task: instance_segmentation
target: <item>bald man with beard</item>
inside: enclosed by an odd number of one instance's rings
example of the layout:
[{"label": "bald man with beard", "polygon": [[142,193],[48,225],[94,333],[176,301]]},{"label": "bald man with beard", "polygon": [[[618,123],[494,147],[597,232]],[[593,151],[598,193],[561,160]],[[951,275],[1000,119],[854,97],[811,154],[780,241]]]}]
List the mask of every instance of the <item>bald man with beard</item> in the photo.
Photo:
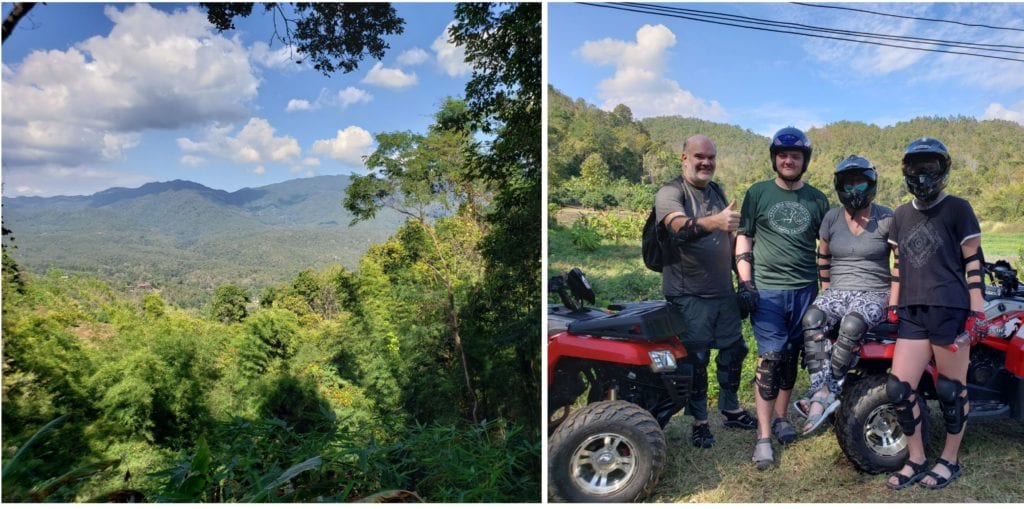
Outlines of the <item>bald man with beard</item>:
[{"label": "bald man with beard", "polygon": [[694,366],[694,381],[686,412],[694,418],[691,440],[694,447],[709,448],[716,442],[708,424],[707,400],[708,367],[711,348],[720,350],[716,357],[717,377],[720,388],[718,406],[725,427],[754,430],[758,424],[752,415],[740,407],[737,394],[741,378],[742,365],[748,351],[741,332],[741,314],[734,291],[732,274],[733,234],[739,226],[740,214],[735,208],[735,202],[728,203],[721,188],[712,181],[716,168],[717,149],[711,139],[703,135],[694,135],[685,140],[681,157],[682,175],[661,187],[655,198],[656,217],[670,233],[673,245],[662,272],[662,288],[665,298],[687,323],[687,330],[679,336],[688,351],[687,361]]}]

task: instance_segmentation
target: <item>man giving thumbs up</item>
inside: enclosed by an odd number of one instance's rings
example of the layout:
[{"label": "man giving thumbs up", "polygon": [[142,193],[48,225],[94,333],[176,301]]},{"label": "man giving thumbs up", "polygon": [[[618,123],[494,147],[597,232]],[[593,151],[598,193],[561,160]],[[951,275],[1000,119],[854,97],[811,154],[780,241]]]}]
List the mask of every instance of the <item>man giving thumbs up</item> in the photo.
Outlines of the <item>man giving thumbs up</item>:
[{"label": "man giving thumbs up", "polygon": [[722,189],[712,181],[716,167],[716,146],[706,135],[693,135],[684,142],[682,157],[682,176],[662,186],[655,198],[656,216],[670,232],[675,248],[671,252],[662,271],[662,289],[666,299],[688,324],[688,328],[680,337],[688,352],[687,360],[694,365],[693,389],[685,412],[694,418],[691,440],[695,447],[710,448],[714,443],[714,437],[710,430],[707,409],[707,368],[712,347],[720,350],[716,356],[717,376],[720,387],[718,405],[724,426],[745,429],[756,429],[757,423],[754,417],[740,407],[737,394],[740,382],[742,365],[748,350],[742,337],[740,312],[733,289],[732,277],[733,233],[738,229],[740,218],[735,202],[728,203]]}]

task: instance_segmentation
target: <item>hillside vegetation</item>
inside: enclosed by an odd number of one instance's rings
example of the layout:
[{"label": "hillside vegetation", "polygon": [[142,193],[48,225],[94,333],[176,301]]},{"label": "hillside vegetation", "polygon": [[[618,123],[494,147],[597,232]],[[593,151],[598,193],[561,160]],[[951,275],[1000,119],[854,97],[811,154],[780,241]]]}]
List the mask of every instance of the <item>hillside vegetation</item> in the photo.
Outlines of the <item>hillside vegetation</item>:
[{"label": "hillside vegetation", "polygon": [[[680,174],[679,157],[684,139],[693,134],[707,134],[718,145],[718,166],[715,179],[723,185],[730,198],[740,199],[752,183],[773,177],[768,154],[769,139],[739,127],[683,117],[660,117],[634,121],[628,107],[621,105],[609,113],[579,100],[574,101],[552,87],[549,91],[549,195],[557,206],[578,205],[593,208],[620,208],[636,211],[648,209],[653,201],[654,186]],[[826,193],[835,206],[838,202],[831,183],[835,165],[849,154],[865,155],[879,170],[880,180],[876,202],[894,207],[908,200],[898,164],[908,143],[925,135],[944,141],[953,158],[953,168],[948,187],[950,193],[968,198],[987,230],[1024,232],[1024,126],[1010,121],[979,121],[968,117],[936,118],[915,118],[884,128],[857,122],[838,122],[807,131],[814,148],[806,180]]]},{"label": "hillside vegetation", "polygon": [[372,243],[385,241],[404,221],[397,212],[386,210],[371,221],[350,225],[354,216],[340,205],[352,177],[344,175],[298,179],[257,188],[246,188],[230,193],[182,180],[147,184],[135,189],[116,188],[85,196],[3,198],[3,225],[14,232],[18,260],[28,271],[43,273],[52,268],[70,272],[95,274],[122,287],[133,288],[142,282],[161,289],[164,300],[187,307],[202,307],[216,286],[232,282],[253,291],[283,280],[308,267],[322,269],[334,263],[354,270],[362,254]]}]

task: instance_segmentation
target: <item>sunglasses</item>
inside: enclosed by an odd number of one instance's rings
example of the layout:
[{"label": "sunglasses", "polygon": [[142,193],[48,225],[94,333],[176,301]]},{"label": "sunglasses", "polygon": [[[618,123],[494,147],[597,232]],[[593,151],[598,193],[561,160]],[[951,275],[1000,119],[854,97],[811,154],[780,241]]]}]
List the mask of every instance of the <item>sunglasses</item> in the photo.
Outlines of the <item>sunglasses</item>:
[{"label": "sunglasses", "polygon": [[869,187],[869,182],[862,182],[858,184],[845,184],[843,187],[845,193],[863,193],[867,191]]}]

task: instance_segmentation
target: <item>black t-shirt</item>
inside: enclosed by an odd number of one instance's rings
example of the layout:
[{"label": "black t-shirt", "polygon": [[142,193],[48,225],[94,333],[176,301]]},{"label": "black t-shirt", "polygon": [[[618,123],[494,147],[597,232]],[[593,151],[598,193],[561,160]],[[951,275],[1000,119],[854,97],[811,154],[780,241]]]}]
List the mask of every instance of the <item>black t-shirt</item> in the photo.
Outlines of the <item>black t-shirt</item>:
[{"label": "black t-shirt", "polygon": [[917,209],[912,202],[900,206],[895,210],[888,241],[898,247],[900,287],[898,306],[929,305],[966,309],[970,309],[970,299],[967,287],[961,246],[964,241],[980,235],[980,225],[970,204],[962,198],[947,195],[929,208],[921,210]]}]

